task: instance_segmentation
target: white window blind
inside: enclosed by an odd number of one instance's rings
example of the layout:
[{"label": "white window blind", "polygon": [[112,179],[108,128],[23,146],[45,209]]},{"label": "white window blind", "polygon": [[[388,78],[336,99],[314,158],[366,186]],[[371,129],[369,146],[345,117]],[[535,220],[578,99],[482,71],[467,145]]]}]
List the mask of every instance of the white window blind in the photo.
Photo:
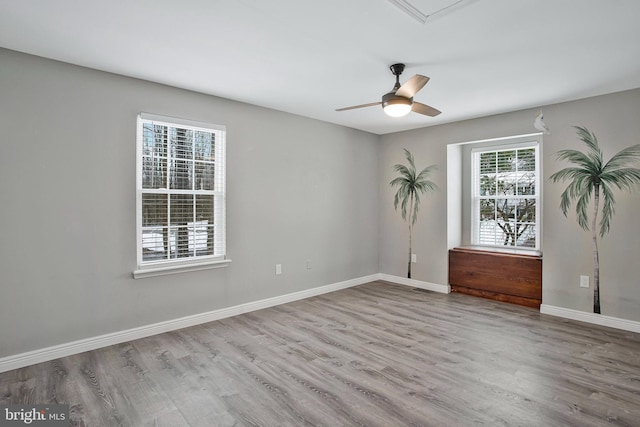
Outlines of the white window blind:
[{"label": "white window blind", "polygon": [[533,250],[540,250],[539,141],[537,137],[532,140],[490,148],[476,149],[472,151],[473,177],[473,193],[472,244],[484,246],[517,248]]},{"label": "white window blind", "polygon": [[153,267],[206,262],[225,259],[225,128],[221,126],[141,113],[138,117],[137,157],[137,236],[138,268]]}]

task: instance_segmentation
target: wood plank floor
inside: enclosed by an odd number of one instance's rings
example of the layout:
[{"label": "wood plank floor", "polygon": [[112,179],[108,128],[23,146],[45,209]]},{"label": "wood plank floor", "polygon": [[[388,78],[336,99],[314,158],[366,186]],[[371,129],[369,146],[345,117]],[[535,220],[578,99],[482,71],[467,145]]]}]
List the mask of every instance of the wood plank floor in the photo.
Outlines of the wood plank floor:
[{"label": "wood plank floor", "polygon": [[51,361],[0,374],[0,403],[69,403],[73,425],[98,426],[473,426],[640,426],[640,334],[622,331],[541,315],[537,310],[458,294],[439,294],[381,282],[376,282],[227,319]]}]

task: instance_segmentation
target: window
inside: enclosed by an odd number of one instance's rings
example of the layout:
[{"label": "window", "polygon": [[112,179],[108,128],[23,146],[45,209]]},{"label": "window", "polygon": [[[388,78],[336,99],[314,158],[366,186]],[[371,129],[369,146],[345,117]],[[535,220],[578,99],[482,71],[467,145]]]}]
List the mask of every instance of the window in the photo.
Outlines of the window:
[{"label": "window", "polygon": [[226,263],[225,252],[225,127],[147,114],[143,113],[138,116],[137,151],[137,245],[138,269],[133,273],[135,277],[211,267]]},{"label": "window", "polygon": [[535,250],[540,250],[540,212],[539,153],[540,137],[536,135],[517,142],[513,140],[508,144],[484,148],[472,149],[473,182],[472,187],[473,200],[472,205],[472,244],[484,246],[516,248]]}]

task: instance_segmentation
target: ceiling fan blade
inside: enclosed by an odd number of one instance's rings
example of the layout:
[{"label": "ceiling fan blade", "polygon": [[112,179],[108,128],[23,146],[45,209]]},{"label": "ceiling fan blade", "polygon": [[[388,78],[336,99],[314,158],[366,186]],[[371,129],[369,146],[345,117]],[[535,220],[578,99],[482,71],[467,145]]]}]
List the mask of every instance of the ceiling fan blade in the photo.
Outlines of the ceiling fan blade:
[{"label": "ceiling fan blade", "polygon": [[408,80],[396,91],[396,95],[411,98],[419,91],[424,87],[430,78],[422,75],[416,74]]},{"label": "ceiling fan blade", "polygon": [[412,107],[412,111],[421,114],[432,117],[439,115],[442,112],[428,105],[418,102],[414,101]]},{"label": "ceiling fan blade", "polygon": [[373,106],[380,105],[383,103],[381,102],[375,102],[373,103],[363,104],[359,105],[341,108],[334,110],[337,111],[343,111],[355,109],[368,107]]}]

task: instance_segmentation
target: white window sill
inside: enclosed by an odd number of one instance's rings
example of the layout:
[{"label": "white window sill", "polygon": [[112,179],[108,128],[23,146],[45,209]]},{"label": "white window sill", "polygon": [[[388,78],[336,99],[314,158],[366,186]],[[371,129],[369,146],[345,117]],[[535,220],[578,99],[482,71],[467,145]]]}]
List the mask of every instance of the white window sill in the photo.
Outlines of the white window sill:
[{"label": "white window sill", "polygon": [[152,266],[145,267],[135,270],[133,274],[134,279],[138,279],[157,276],[172,274],[209,269],[226,267],[231,263],[231,259],[226,259],[222,260],[214,260],[195,263],[170,265]]},{"label": "white window sill", "polygon": [[514,248],[498,246],[476,245],[467,245],[463,246],[458,246],[463,249],[468,249],[482,251],[503,253],[521,255],[536,256],[541,257],[543,253],[539,250],[522,248]]}]

